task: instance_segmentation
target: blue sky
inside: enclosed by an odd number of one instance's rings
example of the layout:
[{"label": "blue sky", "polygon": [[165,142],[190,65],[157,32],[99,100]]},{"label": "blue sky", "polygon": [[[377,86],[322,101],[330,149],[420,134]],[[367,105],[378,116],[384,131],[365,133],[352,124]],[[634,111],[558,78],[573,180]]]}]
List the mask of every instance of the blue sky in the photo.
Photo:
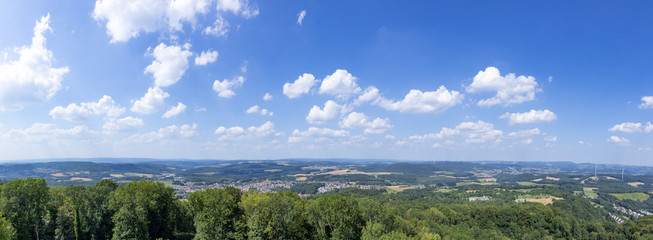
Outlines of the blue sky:
[{"label": "blue sky", "polygon": [[370,158],[424,160],[568,161],[650,165],[653,142],[653,80],[649,70],[653,65],[653,19],[647,11],[653,4],[646,2],[615,3],[591,1],[582,2],[464,1],[453,2],[327,1],[163,0],[123,0],[63,1],[12,1],[0,8],[0,160],[79,157],[129,157],[218,159],[339,158]]}]

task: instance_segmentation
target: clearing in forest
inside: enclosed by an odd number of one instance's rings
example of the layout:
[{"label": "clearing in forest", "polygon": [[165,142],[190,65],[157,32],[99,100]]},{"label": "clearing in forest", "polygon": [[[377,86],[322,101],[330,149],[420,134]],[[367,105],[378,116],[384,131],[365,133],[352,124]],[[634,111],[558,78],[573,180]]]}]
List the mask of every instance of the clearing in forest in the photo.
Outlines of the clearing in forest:
[{"label": "clearing in forest", "polygon": [[638,192],[636,193],[613,193],[609,194],[620,200],[624,200],[627,199],[641,201],[645,200],[649,198],[649,195],[645,193]]}]

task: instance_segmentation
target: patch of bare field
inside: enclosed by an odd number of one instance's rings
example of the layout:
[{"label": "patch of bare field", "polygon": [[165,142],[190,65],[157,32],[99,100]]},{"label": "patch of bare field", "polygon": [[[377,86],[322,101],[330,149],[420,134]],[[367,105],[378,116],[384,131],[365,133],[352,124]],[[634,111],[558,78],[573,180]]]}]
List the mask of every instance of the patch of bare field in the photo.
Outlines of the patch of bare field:
[{"label": "patch of bare field", "polygon": [[51,176],[56,177],[62,177],[66,176],[62,173],[53,173],[55,174],[50,174]]},{"label": "patch of bare field", "polygon": [[415,189],[421,187],[418,185],[396,185],[394,186],[387,186],[386,188],[396,191],[400,192],[409,189]]},{"label": "patch of bare field", "polygon": [[342,170],[337,170],[329,172],[321,173],[317,174],[320,175],[350,175],[355,174],[374,175],[389,175],[392,173],[388,172],[364,172],[356,170],[344,169]]},{"label": "patch of bare field", "polygon": [[77,177],[73,177],[68,180],[70,181],[83,181],[85,182],[92,181],[92,179],[88,178]]},{"label": "patch of bare field", "polygon": [[126,177],[124,175],[120,174],[109,174],[110,176],[115,178],[119,178]]},{"label": "patch of bare field", "polygon": [[280,172],[283,170],[281,169],[265,169],[264,172]]},{"label": "patch of bare field", "polygon": [[563,198],[548,196],[549,197],[534,198],[516,199],[521,201],[539,203],[545,205],[552,204],[554,200],[563,200]]},{"label": "patch of bare field", "polygon": [[543,180],[542,178],[537,178],[539,179],[530,180],[533,182],[539,182]]},{"label": "patch of bare field", "polygon": [[605,178],[609,180],[619,180],[615,178],[613,178],[615,177],[606,176]]},{"label": "patch of bare field", "polygon": [[298,177],[297,176],[296,181],[306,181],[307,179],[307,177]]},{"label": "patch of bare field", "polygon": [[551,177],[547,176],[546,179],[547,180],[559,181],[561,179],[559,178]]},{"label": "patch of bare field", "polygon": [[642,182],[631,182],[627,183],[627,184],[634,187],[638,187],[640,185],[644,185],[644,183]]}]

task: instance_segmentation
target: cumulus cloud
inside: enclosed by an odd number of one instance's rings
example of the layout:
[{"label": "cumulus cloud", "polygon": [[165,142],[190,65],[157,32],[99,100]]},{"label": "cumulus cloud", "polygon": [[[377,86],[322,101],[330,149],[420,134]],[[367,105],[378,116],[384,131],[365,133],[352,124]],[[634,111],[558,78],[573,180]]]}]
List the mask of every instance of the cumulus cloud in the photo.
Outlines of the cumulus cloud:
[{"label": "cumulus cloud", "polygon": [[178,104],[179,105],[170,107],[162,116],[162,118],[170,118],[178,115],[184,112],[186,112],[185,111],[187,107],[186,105],[180,102],[178,102]]},{"label": "cumulus cloud", "polygon": [[510,124],[524,124],[542,122],[549,122],[553,121],[557,119],[557,115],[549,110],[533,110],[533,109],[528,112],[520,113],[506,113],[500,116],[500,118],[508,118]]},{"label": "cumulus cloud", "polygon": [[288,139],[288,143],[295,143],[309,141],[314,141],[321,142],[333,138],[341,138],[349,136],[349,132],[345,130],[336,130],[328,128],[323,128],[311,127],[304,131],[300,131],[297,129],[294,130],[292,134]]},{"label": "cumulus cloud", "polygon": [[229,29],[229,23],[220,16],[218,16],[216,20],[214,22],[212,26],[209,26],[205,28],[202,32],[203,34],[217,36],[215,37],[224,36],[228,33]]},{"label": "cumulus cloud", "polygon": [[138,128],[143,126],[144,124],[143,120],[139,118],[128,116],[128,117],[117,119],[114,118],[107,120],[103,126],[103,129],[108,132],[130,131]]},{"label": "cumulus cloud", "polygon": [[212,63],[216,61],[218,57],[219,53],[216,51],[202,51],[200,55],[195,58],[195,64],[198,65],[207,65],[208,63]]},{"label": "cumulus cloud", "polygon": [[514,138],[518,138],[531,137],[529,136],[544,134],[539,128],[532,128],[534,129],[522,130],[514,132],[511,132],[507,134],[507,137]]},{"label": "cumulus cloud", "polygon": [[142,143],[150,143],[158,141],[180,139],[189,138],[196,135],[197,124],[187,125],[189,124],[185,124],[180,126],[174,125],[169,126],[162,128],[157,131],[133,135],[126,139],[127,142]]},{"label": "cumulus cloud", "polygon": [[253,114],[256,113],[260,114],[264,116],[273,116],[273,112],[270,112],[269,110],[262,108],[257,105],[254,105],[246,110],[245,112],[249,114]]},{"label": "cumulus cloud", "polygon": [[217,92],[219,97],[227,98],[231,98],[237,94],[233,91],[233,89],[241,87],[244,82],[245,82],[245,78],[242,76],[238,76],[233,79],[229,80],[230,79],[224,79],[223,81],[215,80],[213,86],[213,90]]},{"label": "cumulus cloud", "polygon": [[551,142],[557,142],[557,136],[548,136],[544,138],[544,141]]},{"label": "cumulus cloud", "polygon": [[12,129],[2,136],[4,140],[7,140],[19,142],[33,142],[50,141],[59,140],[63,138],[77,138],[82,137],[86,135],[90,132],[87,126],[75,126],[71,128],[67,129],[63,129],[55,128],[55,124],[39,123],[34,123],[31,127],[23,129]]},{"label": "cumulus cloud", "polygon": [[627,139],[623,137],[614,136],[610,136],[607,141],[607,142],[614,143],[621,146],[630,146],[630,141]]},{"label": "cumulus cloud", "polygon": [[535,98],[535,94],[538,84],[533,76],[517,76],[513,73],[502,76],[497,68],[493,67],[488,67],[484,71],[480,71],[473,79],[473,83],[466,87],[466,91],[469,93],[486,92],[497,92],[494,97],[481,100],[476,104],[480,106],[488,106],[499,105],[508,106],[512,104],[517,104],[536,99]]},{"label": "cumulus cloud", "polygon": [[609,129],[610,132],[620,132],[629,133],[638,132],[642,130],[642,124],[640,123],[627,122],[619,124],[618,124]]},{"label": "cumulus cloud", "polygon": [[149,114],[153,113],[157,111],[164,106],[165,102],[163,101],[170,95],[158,87],[150,87],[145,95],[140,99],[135,101],[133,105],[130,109],[133,112],[144,114]]},{"label": "cumulus cloud", "polygon": [[277,135],[274,125],[270,120],[259,126],[252,126],[246,129],[238,126],[232,127],[227,128],[223,126],[218,127],[215,131],[215,134],[219,136],[218,140],[223,141],[228,140],[233,141],[238,140],[249,139],[264,138],[273,136]]},{"label": "cumulus cloud", "polygon": [[357,78],[355,77],[346,70],[342,69],[338,69],[332,74],[326,76],[323,80],[321,85],[319,89],[319,94],[325,94],[332,95],[340,99],[347,99],[350,95],[361,92],[361,88],[356,84]]},{"label": "cumulus cloud", "polygon": [[254,6],[250,6],[249,1],[247,0],[217,0],[217,11],[231,12],[236,15],[240,15],[246,18],[250,18],[258,15],[259,13],[258,7]]},{"label": "cumulus cloud", "polygon": [[195,24],[197,16],[208,12],[210,6],[212,1],[210,0],[97,0],[93,12],[93,16],[96,21],[106,21],[107,35],[111,36],[111,42],[124,42],[134,37],[138,36],[140,32],[144,32],[148,33],[167,29],[172,32],[183,30],[183,23]]},{"label": "cumulus cloud", "polygon": [[641,98],[642,103],[639,106],[640,109],[653,109],[653,96],[645,96]]},{"label": "cumulus cloud", "polygon": [[389,119],[385,118],[386,119],[377,118],[370,122],[365,114],[356,112],[350,112],[346,117],[342,119],[339,125],[342,128],[350,128],[348,129],[363,128],[365,133],[372,134],[380,134],[385,132],[393,127],[390,123]]},{"label": "cumulus cloud", "polygon": [[307,12],[305,11],[307,10],[302,10],[298,15],[297,24],[301,26],[303,22],[303,20],[305,17]]},{"label": "cumulus cloud", "polygon": [[61,88],[61,83],[63,79],[63,75],[69,71],[68,67],[64,67],[56,68],[51,65],[54,60],[53,54],[50,50],[46,48],[46,39],[44,35],[47,31],[52,32],[52,29],[49,25],[50,21],[50,14],[40,19],[36,24],[33,30],[34,35],[30,46],[24,46],[16,50],[20,56],[18,60],[0,63],[0,111],[15,110],[23,109],[25,105],[35,103],[41,103],[47,101],[57,93]]},{"label": "cumulus cloud", "polygon": [[111,97],[105,94],[98,102],[92,102],[80,103],[79,105],[72,103],[65,107],[61,106],[58,106],[52,109],[49,113],[50,116],[55,119],[63,119],[69,121],[84,121],[93,115],[105,115],[108,117],[117,117],[121,115],[125,112],[125,107],[119,107]]},{"label": "cumulus cloud", "polygon": [[311,88],[315,85],[317,81],[313,75],[308,73],[304,73],[304,74],[300,76],[292,83],[285,83],[283,86],[283,94],[287,96],[287,97],[291,99],[299,97],[303,94],[305,94],[309,92]]},{"label": "cumulus cloud", "polygon": [[462,122],[453,129],[443,127],[439,133],[433,133],[422,135],[418,135],[410,136],[409,139],[418,142],[422,142],[426,140],[439,139],[446,139],[451,140],[451,138],[463,138],[466,143],[483,143],[494,140],[499,140],[503,135],[503,131],[495,129],[494,128],[493,124],[478,120],[477,122]]},{"label": "cumulus cloud", "polygon": [[320,109],[320,107],[315,105],[310,109],[309,113],[306,118],[307,122],[311,124],[322,124],[335,118],[339,114],[340,105],[329,99],[324,105],[324,109]]},{"label": "cumulus cloud", "polygon": [[154,50],[152,54],[156,59],[145,69],[144,73],[151,73],[155,79],[154,85],[158,87],[166,87],[175,84],[183,75],[189,66],[188,61],[188,57],[192,56],[192,53],[188,49],[190,48],[190,44],[186,44],[182,46],[168,46],[161,42]]},{"label": "cumulus cloud", "polygon": [[[405,96],[403,100],[395,102],[394,101],[382,98],[376,100],[375,103],[380,106],[388,110],[404,112],[423,113],[437,113],[442,112],[451,107],[461,103],[464,96],[457,91],[451,90],[450,92],[445,86],[441,86],[435,91],[431,91],[423,92],[419,90],[412,90]],[[372,88],[366,97],[364,93],[361,97],[365,96],[364,100],[366,100],[377,94]]]},{"label": "cumulus cloud", "polygon": [[273,99],[273,96],[269,93],[265,93],[264,97],[263,95],[263,100],[265,101],[269,101]]}]

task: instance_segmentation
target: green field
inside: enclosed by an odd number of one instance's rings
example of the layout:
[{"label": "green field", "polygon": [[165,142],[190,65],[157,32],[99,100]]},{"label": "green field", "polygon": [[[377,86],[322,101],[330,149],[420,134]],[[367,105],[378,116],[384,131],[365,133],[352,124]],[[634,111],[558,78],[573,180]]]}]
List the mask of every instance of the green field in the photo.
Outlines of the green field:
[{"label": "green field", "polygon": [[619,199],[620,200],[630,199],[631,200],[641,200],[639,201],[645,200],[649,198],[649,195],[645,193],[641,193],[637,192],[639,193],[613,193],[609,194]]},{"label": "green field", "polygon": [[593,188],[583,188],[584,194],[586,196],[592,198],[597,198],[598,196],[598,194],[592,190],[596,190]]},{"label": "green field", "polygon": [[528,182],[522,181],[524,182],[517,182],[517,184],[524,186],[534,186],[539,184],[537,184],[532,182]]}]

